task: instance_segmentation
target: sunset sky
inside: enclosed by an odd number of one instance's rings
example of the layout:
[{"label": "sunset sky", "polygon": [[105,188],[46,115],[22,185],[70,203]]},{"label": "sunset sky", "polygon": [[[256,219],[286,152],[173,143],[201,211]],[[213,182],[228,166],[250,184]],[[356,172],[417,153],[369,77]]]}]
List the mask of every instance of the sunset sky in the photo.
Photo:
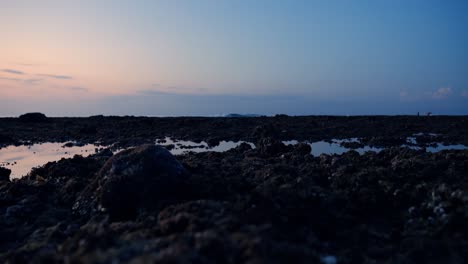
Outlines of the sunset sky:
[{"label": "sunset sky", "polygon": [[60,1],[40,0],[0,0],[0,116],[16,116],[25,112],[39,111],[51,116],[85,116],[99,114],[164,116],[169,115],[216,115],[227,113],[290,114],[294,115],[315,114],[412,114],[429,111],[438,114],[468,114],[468,1],[409,0],[393,1],[305,1],[262,0],[254,1],[188,0],[146,1],[102,0]]}]

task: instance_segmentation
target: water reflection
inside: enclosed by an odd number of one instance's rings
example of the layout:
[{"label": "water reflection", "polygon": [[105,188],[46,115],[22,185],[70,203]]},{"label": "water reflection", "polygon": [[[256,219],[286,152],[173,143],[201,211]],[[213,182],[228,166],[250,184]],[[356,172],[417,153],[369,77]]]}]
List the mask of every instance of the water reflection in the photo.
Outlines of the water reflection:
[{"label": "water reflection", "polygon": [[[311,146],[312,150],[311,154],[314,156],[321,156],[319,155],[324,154],[331,155],[336,154],[340,155],[352,149],[341,146],[340,143],[345,142],[359,142],[357,138],[351,138],[349,139],[334,139],[330,142],[323,141],[311,142],[313,143],[305,142]],[[366,153],[364,152],[371,151],[378,152],[382,150],[381,148],[372,147],[368,146],[363,147],[354,149],[354,150],[361,154]],[[284,144],[289,145],[294,145],[300,143],[296,140],[290,140],[288,141],[283,141]]]},{"label": "water reflection", "polygon": [[173,155],[177,155],[185,153],[190,151],[198,153],[203,152],[211,151],[218,152],[224,152],[237,147],[243,143],[248,143],[252,148],[256,148],[254,144],[249,142],[241,141],[233,142],[235,141],[221,141],[217,146],[211,147],[204,141],[199,143],[191,141],[179,140],[170,138],[169,136],[164,139],[160,139],[156,140],[156,144],[164,146],[168,146],[173,145],[173,148],[169,150]]},{"label": "water reflection", "polygon": [[453,145],[444,145],[438,142],[436,147],[428,147],[427,146],[426,151],[434,153],[437,152],[444,150],[463,150],[468,149],[468,147],[464,145],[459,144]]},{"label": "water reflection", "polygon": [[[11,146],[0,149],[0,166],[8,168],[12,171],[11,178],[18,178],[28,174],[32,168],[44,165],[49,162],[60,160],[62,158],[70,158],[77,154],[85,157],[96,152],[101,146],[90,144],[78,146],[72,143],[66,143],[69,147],[65,147],[64,143],[43,143],[39,144],[16,146]],[[248,143],[252,148],[256,148],[253,143],[242,141],[221,141],[217,146],[211,147],[204,141],[199,143],[191,141],[173,139],[167,136],[166,138],[158,140],[154,143],[167,147],[173,155],[179,155],[190,151],[196,153],[209,151],[222,152],[235,148],[244,143]],[[313,147],[311,154],[314,156],[325,154],[331,155],[336,154],[342,154],[352,149],[341,146],[342,142],[359,142],[358,138],[351,138],[349,139],[334,139],[329,142],[325,141],[305,142]],[[454,145],[444,145],[440,143],[435,143],[435,146],[426,147],[426,151],[434,153],[444,150],[461,150],[468,149],[468,147],[460,144]],[[370,151],[379,152],[383,148],[364,146],[353,150],[361,154]],[[412,138],[408,138],[408,145],[402,146],[420,150],[422,148],[412,144]],[[292,145],[300,143],[296,140],[282,141],[287,145]],[[118,152],[119,150],[114,151],[114,153]]]},{"label": "water reflection", "polygon": [[[339,155],[351,150],[357,151],[359,154],[363,154],[368,151],[377,152],[381,152],[384,148],[365,146],[358,148],[353,149],[341,146],[341,143],[346,142],[359,142],[358,138],[352,138],[348,139],[334,139],[329,142],[325,141],[309,142],[305,142],[312,147],[312,152],[310,153],[314,156],[318,156],[322,154],[326,154],[330,155],[337,154]],[[463,150],[468,149],[468,146],[460,144],[448,145],[444,145],[441,143],[433,143],[437,146],[432,146],[426,147],[426,151],[433,153],[445,150]],[[294,145],[300,142],[296,140],[289,140],[287,141],[283,141],[284,144],[289,145]],[[418,150],[423,148],[422,147],[411,145],[406,145],[406,144],[401,147],[407,147]],[[408,144],[416,144],[416,140],[412,137],[408,137]]]},{"label": "water reflection", "polygon": [[87,156],[94,153],[98,146],[90,144],[81,146],[63,147],[64,143],[44,143],[39,144],[16,146],[10,146],[0,149],[0,165],[9,169],[12,170],[10,178],[18,178],[26,175],[30,172],[32,168],[44,165],[48,162],[60,160],[62,158],[70,158],[77,154],[84,156]]}]

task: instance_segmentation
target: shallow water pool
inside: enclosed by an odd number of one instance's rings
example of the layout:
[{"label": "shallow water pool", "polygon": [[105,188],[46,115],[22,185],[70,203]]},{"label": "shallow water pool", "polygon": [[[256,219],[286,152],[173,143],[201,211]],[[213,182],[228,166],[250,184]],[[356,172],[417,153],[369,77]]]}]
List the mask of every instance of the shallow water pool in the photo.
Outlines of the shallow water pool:
[{"label": "shallow water pool", "polygon": [[84,156],[87,156],[95,153],[96,148],[100,148],[99,146],[91,144],[81,146],[63,147],[64,143],[42,143],[38,144],[17,146],[10,146],[0,149],[0,165],[9,169],[12,171],[10,178],[19,178],[28,174],[32,168],[44,165],[48,162],[57,161],[63,158],[70,158],[77,154]]},{"label": "shallow water pool", "polygon": [[[62,158],[71,158],[75,155],[81,155],[85,157],[90,155],[96,153],[96,149],[102,148],[102,146],[91,144],[81,146],[63,147],[65,143],[44,143],[18,146],[11,146],[0,149],[0,165],[12,170],[10,178],[19,178],[28,174],[32,168],[44,165],[49,162],[60,160]],[[243,143],[248,143],[252,148],[256,148],[254,144],[250,142],[240,141],[221,141],[216,147],[209,147],[205,141],[198,143],[192,141],[178,140],[167,137],[163,139],[156,140],[156,144],[164,146],[174,145],[170,152],[175,155],[179,155],[188,152],[193,152],[197,153],[211,151],[220,152],[224,152],[237,147]],[[341,146],[340,143],[345,142],[359,142],[355,137],[350,139],[335,139],[330,142],[323,141],[311,142],[305,142],[313,148],[311,154],[314,156],[325,154],[331,155],[336,154],[342,154],[352,149]],[[456,145],[444,145],[438,142],[435,147],[427,147],[426,151],[434,153],[444,150],[461,150],[468,149],[468,147],[460,144]],[[361,154],[370,151],[379,152],[384,148],[365,146],[354,150]],[[300,143],[296,140],[282,141],[287,145],[292,145]],[[420,147],[402,145],[415,149],[421,149]],[[121,151],[117,149],[114,153]]]},{"label": "shallow water pool", "polygon": [[173,145],[175,147],[169,151],[174,155],[179,155],[190,151],[198,153],[203,152],[211,151],[218,152],[224,152],[237,147],[243,143],[248,143],[252,148],[256,148],[254,144],[249,142],[241,141],[233,142],[235,141],[221,141],[218,145],[213,147],[209,147],[205,141],[198,143],[191,141],[179,140],[170,138],[169,136],[165,138],[156,140],[156,144],[164,146]]},{"label": "shallow water pool", "polygon": [[[337,154],[339,155],[351,150],[357,151],[359,154],[363,154],[369,151],[376,152],[380,152],[385,148],[366,146],[359,148],[354,149],[341,146],[340,143],[345,142],[359,142],[358,138],[353,138],[349,139],[333,139],[331,143],[326,141],[320,141],[309,143],[311,142],[305,142],[311,146],[312,150],[311,154],[314,156],[320,156],[321,154],[325,154],[330,155]],[[444,150],[461,150],[468,149],[468,146],[460,144],[450,145],[444,145],[441,143],[436,143],[436,146],[426,147],[426,151],[433,153],[438,152]],[[284,144],[289,145],[294,145],[300,142],[296,140],[289,140],[287,141],[283,141]],[[414,149],[422,149],[421,147],[408,145],[402,145],[402,147],[408,147]],[[412,144],[411,138],[407,141]]]}]

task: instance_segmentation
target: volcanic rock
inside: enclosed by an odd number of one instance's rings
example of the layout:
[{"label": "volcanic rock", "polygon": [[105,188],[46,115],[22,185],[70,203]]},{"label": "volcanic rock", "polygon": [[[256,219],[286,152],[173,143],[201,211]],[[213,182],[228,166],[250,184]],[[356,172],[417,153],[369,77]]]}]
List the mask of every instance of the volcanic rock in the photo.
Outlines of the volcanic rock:
[{"label": "volcanic rock", "polygon": [[312,148],[309,144],[301,142],[294,146],[294,151],[299,154],[308,155],[306,154],[311,154]]},{"label": "volcanic rock", "polygon": [[0,167],[0,181],[10,181],[9,177],[11,173],[11,170],[10,170],[6,168]]},{"label": "volcanic rock", "polygon": [[114,219],[127,219],[135,216],[139,209],[153,207],[161,200],[168,200],[178,197],[178,192],[181,192],[180,185],[184,183],[188,175],[183,166],[172,155],[168,150],[160,146],[152,145],[147,144],[120,152],[109,159],[100,170],[94,183],[88,188],[84,192],[75,205],[75,209],[79,209],[80,206],[86,206],[89,202],[94,200],[93,205],[98,207],[101,211],[106,211]]},{"label": "volcanic rock", "polygon": [[279,140],[269,137],[265,138],[262,138],[257,142],[257,146],[259,153],[265,156],[276,156],[288,151],[289,148]]},{"label": "volcanic rock", "polygon": [[39,122],[44,122],[48,121],[48,119],[46,115],[42,113],[36,112],[34,113],[27,113],[20,116],[19,115],[19,120],[25,122],[34,122],[32,123]]}]

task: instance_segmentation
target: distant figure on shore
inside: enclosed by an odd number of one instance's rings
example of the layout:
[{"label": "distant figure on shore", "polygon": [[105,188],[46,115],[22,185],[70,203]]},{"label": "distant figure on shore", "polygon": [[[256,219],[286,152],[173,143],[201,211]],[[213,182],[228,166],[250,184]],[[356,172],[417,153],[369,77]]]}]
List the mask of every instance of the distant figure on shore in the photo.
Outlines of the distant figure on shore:
[{"label": "distant figure on shore", "polygon": [[418,118],[420,115],[419,110],[417,113]]}]

